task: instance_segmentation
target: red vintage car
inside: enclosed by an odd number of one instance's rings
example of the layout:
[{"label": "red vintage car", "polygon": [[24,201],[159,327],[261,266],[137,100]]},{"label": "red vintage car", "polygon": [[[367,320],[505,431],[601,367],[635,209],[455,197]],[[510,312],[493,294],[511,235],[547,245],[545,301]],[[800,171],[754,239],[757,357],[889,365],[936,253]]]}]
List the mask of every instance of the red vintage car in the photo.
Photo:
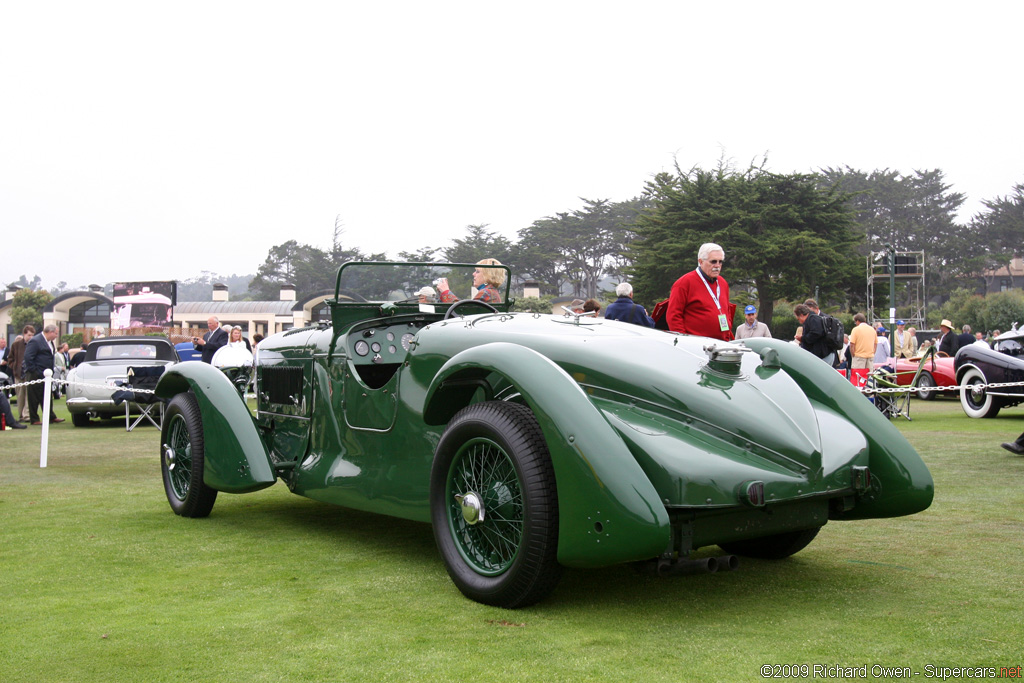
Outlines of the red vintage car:
[{"label": "red vintage car", "polygon": [[[956,395],[956,391],[948,390],[940,392],[933,388],[939,386],[957,386],[953,357],[938,357],[934,355],[926,355],[923,359],[923,367],[917,382],[917,397],[924,400],[932,400],[940,393],[944,395]],[[897,381],[900,386],[910,386],[918,369],[922,362],[922,358],[916,357],[912,359],[898,358],[896,364],[896,371]],[[886,364],[876,363],[873,367],[877,368]]]}]

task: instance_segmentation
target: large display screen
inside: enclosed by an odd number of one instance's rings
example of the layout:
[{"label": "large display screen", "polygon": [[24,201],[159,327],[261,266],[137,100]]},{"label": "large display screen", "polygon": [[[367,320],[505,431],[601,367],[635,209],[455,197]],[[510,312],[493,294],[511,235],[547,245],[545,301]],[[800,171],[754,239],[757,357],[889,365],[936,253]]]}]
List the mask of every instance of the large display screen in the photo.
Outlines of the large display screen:
[{"label": "large display screen", "polygon": [[149,327],[167,327],[172,324],[173,308],[176,302],[176,281],[158,281],[156,282],[135,282],[115,283],[113,287],[113,306],[111,314],[111,329],[127,329]]}]

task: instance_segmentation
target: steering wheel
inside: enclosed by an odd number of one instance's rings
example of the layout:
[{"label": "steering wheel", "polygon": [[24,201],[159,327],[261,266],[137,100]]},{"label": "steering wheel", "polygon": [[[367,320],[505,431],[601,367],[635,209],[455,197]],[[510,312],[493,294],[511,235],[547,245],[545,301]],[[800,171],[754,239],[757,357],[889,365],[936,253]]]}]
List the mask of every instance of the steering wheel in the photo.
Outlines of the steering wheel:
[{"label": "steering wheel", "polygon": [[938,357],[947,358],[951,356],[947,353],[942,351],[936,353],[936,356]]},{"label": "steering wheel", "polygon": [[475,305],[480,306],[494,313],[498,312],[495,307],[479,299],[462,299],[452,304],[445,313],[444,318],[446,320],[454,316],[457,308],[466,305]]}]

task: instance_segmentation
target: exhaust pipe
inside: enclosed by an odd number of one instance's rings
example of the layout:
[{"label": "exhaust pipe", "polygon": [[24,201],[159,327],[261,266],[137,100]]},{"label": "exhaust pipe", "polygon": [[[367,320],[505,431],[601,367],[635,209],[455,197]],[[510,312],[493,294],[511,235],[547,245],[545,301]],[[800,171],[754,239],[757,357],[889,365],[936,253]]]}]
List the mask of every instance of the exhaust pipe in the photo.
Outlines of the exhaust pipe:
[{"label": "exhaust pipe", "polygon": [[739,558],[735,555],[724,555],[716,558],[718,565],[718,571],[722,572],[727,571],[735,571],[739,566]]},{"label": "exhaust pipe", "polygon": [[658,559],[636,564],[637,570],[646,575],[664,577],[683,575],[706,574],[715,573],[719,571],[733,571],[739,567],[739,558],[734,555],[725,555],[717,557],[711,557],[696,559]]},{"label": "exhaust pipe", "polygon": [[718,560],[712,557],[692,560],[686,559],[658,559],[636,564],[637,570],[646,575],[663,577],[687,574],[715,573],[718,569]]}]

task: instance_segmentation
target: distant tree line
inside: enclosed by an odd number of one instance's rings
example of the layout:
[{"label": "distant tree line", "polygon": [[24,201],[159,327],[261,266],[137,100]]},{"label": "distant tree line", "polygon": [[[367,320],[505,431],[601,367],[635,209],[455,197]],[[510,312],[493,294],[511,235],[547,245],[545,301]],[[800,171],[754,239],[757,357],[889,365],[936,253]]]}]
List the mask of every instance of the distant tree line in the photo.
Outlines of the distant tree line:
[{"label": "distant tree line", "polygon": [[[653,176],[640,196],[624,201],[581,198],[581,208],[538,219],[520,231],[513,242],[484,225],[471,225],[447,247],[427,247],[397,254],[397,260],[473,262],[491,256],[511,266],[518,284],[530,279],[539,283],[542,297],[565,295],[584,298],[600,296],[599,282],[631,280],[637,301],[648,306],[665,297],[675,279],[696,265],[697,250],[703,242],[718,242],[726,249],[726,275],[737,303],[757,303],[761,320],[771,323],[777,301],[800,301],[816,294],[825,309],[847,314],[866,308],[865,258],[874,251],[924,251],[929,297],[947,297],[958,287],[971,286],[981,271],[1007,265],[1024,237],[1024,185],[1016,185],[1010,195],[983,201],[984,210],[963,225],[955,217],[966,198],[950,188],[940,170],[915,171],[909,175],[886,169],[868,173],[847,167],[822,169],[816,173],[773,174],[764,160],[741,169],[721,160],[714,168],[679,168]],[[335,269],[347,259],[386,259],[386,255],[340,248],[341,231],[336,221],[333,248],[328,251],[290,241],[272,248],[249,288],[251,298],[275,298],[281,283],[294,283],[301,295],[333,288]]]}]

